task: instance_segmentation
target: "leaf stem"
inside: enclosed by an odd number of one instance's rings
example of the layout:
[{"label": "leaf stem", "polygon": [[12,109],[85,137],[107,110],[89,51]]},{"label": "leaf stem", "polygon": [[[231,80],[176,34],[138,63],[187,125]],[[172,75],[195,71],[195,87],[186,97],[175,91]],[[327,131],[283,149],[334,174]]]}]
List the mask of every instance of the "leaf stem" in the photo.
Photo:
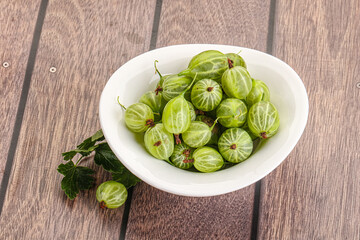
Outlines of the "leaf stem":
[{"label": "leaf stem", "polygon": [[76,167],[84,157],[85,156],[81,156],[77,161],[75,165]]}]

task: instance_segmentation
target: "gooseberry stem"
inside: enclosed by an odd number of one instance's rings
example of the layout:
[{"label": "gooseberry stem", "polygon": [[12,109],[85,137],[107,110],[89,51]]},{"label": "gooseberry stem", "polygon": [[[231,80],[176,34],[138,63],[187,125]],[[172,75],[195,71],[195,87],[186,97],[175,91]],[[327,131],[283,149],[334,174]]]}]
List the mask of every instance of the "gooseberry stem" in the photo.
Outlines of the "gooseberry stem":
[{"label": "gooseberry stem", "polygon": [[261,132],[260,135],[263,139],[267,139],[267,135],[266,132]]},{"label": "gooseberry stem", "polygon": [[152,119],[148,119],[147,121],[146,119],[146,124],[145,125],[150,127],[154,127],[155,125],[154,120]]},{"label": "gooseberry stem", "polygon": [[160,84],[155,90],[156,95],[160,94],[158,93],[161,92],[164,90],[160,87]]},{"label": "gooseberry stem", "polygon": [[162,77],[162,76],[160,72],[157,67],[156,63],[158,63],[158,60],[156,60],[154,61],[155,73],[158,73],[160,77],[161,79]]},{"label": "gooseberry stem", "polygon": [[181,144],[181,140],[179,136],[179,134],[174,134],[176,142],[176,144]]},{"label": "gooseberry stem", "polygon": [[169,159],[165,159],[164,161],[165,161],[170,164],[170,165],[175,166]]},{"label": "gooseberry stem", "polygon": [[233,61],[232,60],[228,58],[228,61],[229,69],[233,68]]},{"label": "gooseberry stem", "polygon": [[243,51],[241,50],[237,53],[236,54],[238,55]]},{"label": "gooseberry stem", "polygon": [[197,77],[197,73],[196,73],[191,83],[180,95],[182,95],[183,96],[189,89],[190,91],[190,89],[195,81]]},{"label": "gooseberry stem", "polygon": [[209,92],[211,92],[212,91],[214,87],[208,87],[207,90]]},{"label": "gooseberry stem", "polygon": [[100,208],[104,209],[108,208],[106,206],[106,203],[103,201],[101,201],[100,204]]},{"label": "gooseberry stem", "polygon": [[218,120],[220,117],[216,118],[216,119],[210,129],[211,132],[215,126],[216,125]]},{"label": "gooseberry stem", "polygon": [[126,107],[120,103],[119,99],[119,95],[117,98],[118,105],[119,104],[125,111],[126,109]]},{"label": "gooseberry stem", "polygon": [[187,158],[182,161],[185,163],[193,163],[194,161],[194,159],[189,159]]}]

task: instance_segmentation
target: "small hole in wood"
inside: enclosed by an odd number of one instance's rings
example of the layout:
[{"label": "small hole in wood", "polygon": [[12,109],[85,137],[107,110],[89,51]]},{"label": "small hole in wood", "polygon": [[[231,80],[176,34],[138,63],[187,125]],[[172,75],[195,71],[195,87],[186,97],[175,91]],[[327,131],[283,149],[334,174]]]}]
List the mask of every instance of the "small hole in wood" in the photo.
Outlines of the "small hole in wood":
[{"label": "small hole in wood", "polygon": [[11,65],[7,62],[5,62],[1,65],[5,68],[6,68],[10,66]]},{"label": "small hole in wood", "polygon": [[52,73],[55,73],[57,69],[55,67],[51,67],[49,71]]}]

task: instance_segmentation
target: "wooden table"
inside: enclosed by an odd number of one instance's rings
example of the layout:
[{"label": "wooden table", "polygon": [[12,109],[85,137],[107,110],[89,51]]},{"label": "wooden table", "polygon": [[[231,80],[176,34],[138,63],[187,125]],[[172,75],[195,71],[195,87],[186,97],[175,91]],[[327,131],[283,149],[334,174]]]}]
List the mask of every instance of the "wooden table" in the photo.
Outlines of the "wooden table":
[{"label": "wooden table", "polygon": [[[229,1],[118,0],[96,1],[68,0],[1,0],[0,5],[0,47],[1,115],[0,178],[1,182],[0,199],[1,218],[0,223],[0,239],[242,239],[351,239],[360,239],[360,100],[360,0],[328,1],[313,0]],[[67,199],[60,188],[61,177],[55,169],[62,161],[60,153],[68,150],[99,129],[98,108],[100,93],[112,73],[128,60],[151,49],[181,43],[216,43],[243,46],[267,52],[285,61],[297,71],[307,88],[310,104],[309,120],[304,134],[294,150],[278,168],[259,182],[239,191],[216,197],[194,198],[176,196],[156,189],[142,182],[132,190],[126,205],[116,210],[101,210],[95,199],[95,189],[84,191],[73,201]],[[98,170],[96,185],[110,177]]]}]

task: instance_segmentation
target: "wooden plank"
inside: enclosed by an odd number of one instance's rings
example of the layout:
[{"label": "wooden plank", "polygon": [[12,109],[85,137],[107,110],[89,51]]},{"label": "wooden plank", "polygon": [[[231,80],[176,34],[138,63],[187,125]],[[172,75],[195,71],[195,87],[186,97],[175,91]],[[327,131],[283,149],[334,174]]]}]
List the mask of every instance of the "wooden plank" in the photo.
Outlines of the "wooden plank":
[{"label": "wooden plank", "polygon": [[15,119],[24,79],[26,67],[31,45],[33,33],[40,4],[40,0],[32,1],[21,0],[23,1],[7,1],[0,4],[0,79],[0,100],[1,104],[0,109],[0,125],[3,126],[0,130],[0,136],[2,140],[0,147],[0,184],[4,173],[12,135],[13,134]]},{"label": "wooden plank", "polygon": [[[61,176],[56,171],[57,165],[62,162],[60,153],[71,148],[100,128],[98,117],[98,105],[101,91],[111,74],[124,62],[149,49],[155,5],[155,1],[120,1],[116,0],[106,1],[83,1],[69,0],[57,1],[53,0],[49,3],[43,28],[37,57],[17,149],[0,222],[0,239],[119,239],[123,208],[105,211],[99,208],[95,198],[95,189],[81,193],[75,201],[67,200],[60,187]],[[102,171],[98,171],[96,185],[108,178]],[[50,67],[56,67],[56,72],[49,72]],[[83,165],[91,165],[87,162]]]},{"label": "wooden plank", "polygon": [[[128,239],[250,239],[254,196],[254,185],[232,193],[220,196],[203,198],[182,197],[166,193],[141,183],[134,190],[126,235]],[[249,3],[245,1],[183,1],[177,1],[163,0],[159,29],[157,47],[176,44],[189,43],[213,43],[230,44],[253,48],[266,51],[267,24],[269,15],[269,2],[259,1],[253,1]]]},{"label": "wooden plank", "polygon": [[356,0],[344,1],[314,1],[308,0],[294,1],[278,0],[276,12],[274,47],[274,54],[287,62],[299,73],[307,88],[310,104],[310,110],[308,123],[305,133],[295,149],[283,164],[263,181],[261,193],[261,211],[259,230],[259,239],[360,239],[360,200],[360,187],[359,183],[360,173],[359,137],[360,105],[360,89],[355,86],[359,82],[360,68],[358,61],[360,57],[360,2]]}]

